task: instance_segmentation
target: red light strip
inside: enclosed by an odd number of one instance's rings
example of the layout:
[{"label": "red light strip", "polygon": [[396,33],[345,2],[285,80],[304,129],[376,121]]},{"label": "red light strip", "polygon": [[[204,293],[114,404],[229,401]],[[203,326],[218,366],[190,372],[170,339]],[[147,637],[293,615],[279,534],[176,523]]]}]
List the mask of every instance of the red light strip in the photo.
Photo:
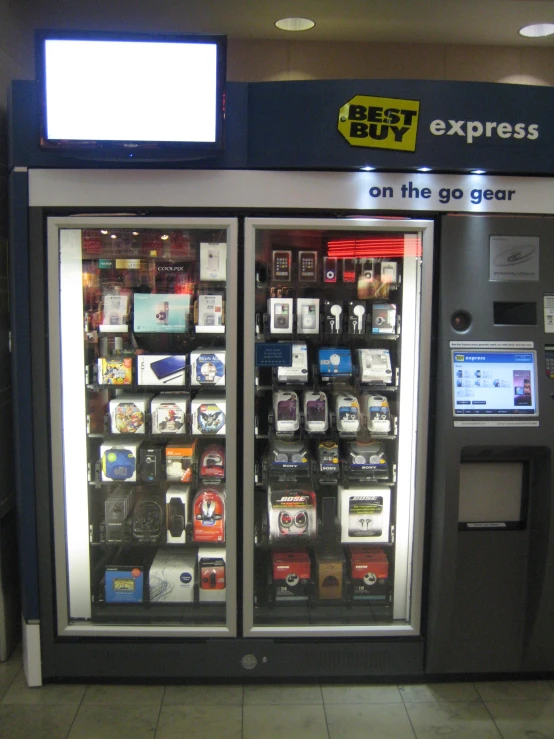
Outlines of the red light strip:
[{"label": "red light strip", "polygon": [[375,237],[363,239],[344,239],[328,242],[328,256],[332,258],[348,258],[353,259],[376,258],[399,258],[421,256],[422,252],[421,239],[418,234],[381,237]]}]

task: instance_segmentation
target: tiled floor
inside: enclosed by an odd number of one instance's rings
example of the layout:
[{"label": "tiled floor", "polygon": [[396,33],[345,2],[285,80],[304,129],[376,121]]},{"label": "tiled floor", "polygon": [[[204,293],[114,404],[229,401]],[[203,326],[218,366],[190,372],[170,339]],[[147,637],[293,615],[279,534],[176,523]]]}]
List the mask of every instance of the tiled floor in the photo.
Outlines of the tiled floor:
[{"label": "tiled floor", "polygon": [[554,681],[397,685],[335,685],[281,686],[255,685],[207,686],[47,685],[41,688],[27,688],[21,667],[21,657],[17,654],[0,666],[0,739],[297,739],[485,739],[542,739],[554,736]]}]

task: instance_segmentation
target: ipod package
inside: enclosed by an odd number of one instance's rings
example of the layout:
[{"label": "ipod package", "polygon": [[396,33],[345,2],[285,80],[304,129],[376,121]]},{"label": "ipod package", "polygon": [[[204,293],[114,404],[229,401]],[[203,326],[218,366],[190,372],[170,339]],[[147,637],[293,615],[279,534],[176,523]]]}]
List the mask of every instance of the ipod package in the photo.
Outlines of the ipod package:
[{"label": "ipod package", "polygon": [[191,376],[190,380],[191,386],[203,386],[207,387],[218,386],[225,387],[225,369],[226,365],[225,360],[226,355],[225,350],[207,350],[199,349],[191,352],[190,357]]},{"label": "ipod package", "polygon": [[396,305],[389,303],[374,303],[372,307],[372,334],[396,334]]},{"label": "ipod package", "polygon": [[153,398],[151,402],[152,434],[187,434],[186,423],[187,413],[189,397],[188,393],[173,394],[161,394]]},{"label": "ipod package", "polygon": [[226,550],[223,548],[217,548],[199,547],[198,554],[199,592],[199,602],[221,602],[226,600]]},{"label": "ipod package", "polygon": [[274,334],[293,334],[293,298],[270,298],[268,301],[268,310],[270,321],[270,332]]},{"label": "ipod package", "polygon": [[390,542],[390,522],[391,490],[387,488],[343,488],[339,486],[339,514],[341,525],[341,542],[374,543]]},{"label": "ipod package", "polygon": [[297,334],[318,334],[320,326],[320,318],[319,314],[320,310],[320,298],[298,298],[296,302],[297,320]]},{"label": "ipod package", "polygon": [[151,395],[120,395],[109,401],[109,407],[111,427],[111,432],[115,434],[144,434],[146,430],[146,415],[150,407]]},{"label": "ipod package", "polygon": [[226,403],[225,399],[219,396],[198,394],[193,400],[191,405],[192,423],[192,434],[206,436],[221,435],[225,435],[226,431]]},{"label": "ipod package", "polygon": [[200,243],[200,281],[226,281],[226,259],[227,243]]},{"label": "ipod package", "polygon": [[306,343],[296,343],[292,345],[292,362],[291,366],[279,366],[277,369],[277,378],[279,382],[307,382],[308,378],[308,349]]},{"label": "ipod package", "polygon": [[194,498],[192,511],[193,537],[194,542],[201,543],[221,543],[225,541],[225,488],[205,486],[198,490]]},{"label": "ipod package", "polygon": [[171,484],[166,491],[166,521],[167,535],[166,540],[168,544],[182,544],[186,543],[186,529],[190,489],[190,485],[185,485]]},{"label": "ipod package", "polygon": [[286,540],[290,541],[315,538],[317,532],[316,495],[314,491],[301,489],[273,490],[268,487],[268,501],[269,537],[270,541]]}]

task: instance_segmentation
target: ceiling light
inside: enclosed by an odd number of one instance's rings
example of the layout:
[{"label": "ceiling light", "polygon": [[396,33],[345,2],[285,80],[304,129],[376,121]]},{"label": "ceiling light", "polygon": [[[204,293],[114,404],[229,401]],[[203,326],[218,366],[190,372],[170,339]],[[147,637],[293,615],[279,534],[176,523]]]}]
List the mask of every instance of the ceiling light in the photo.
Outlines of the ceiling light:
[{"label": "ceiling light", "polygon": [[279,20],[275,22],[275,26],[281,30],[292,32],[296,32],[309,30],[315,26],[315,22],[311,19],[299,17],[287,17]]},{"label": "ceiling light", "polygon": [[519,34],[525,37],[532,38],[537,38],[549,36],[554,34],[554,24],[550,23],[540,23],[536,24],[533,24],[523,27],[519,30]]},{"label": "ceiling light", "polygon": [[471,170],[471,174],[480,175],[485,174],[486,172],[485,170],[479,169],[473,169],[475,170]]},{"label": "ceiling light", "polygon": [[361,168],[362,171],[374,171],[375,169],[375,167],[371,166],[368,165]]},{"label": "ceiling light", "polygon": [[421,172],[428,172],[432,171],[430,167],[420,167],[416,169],[418,170],[416,171]]}]

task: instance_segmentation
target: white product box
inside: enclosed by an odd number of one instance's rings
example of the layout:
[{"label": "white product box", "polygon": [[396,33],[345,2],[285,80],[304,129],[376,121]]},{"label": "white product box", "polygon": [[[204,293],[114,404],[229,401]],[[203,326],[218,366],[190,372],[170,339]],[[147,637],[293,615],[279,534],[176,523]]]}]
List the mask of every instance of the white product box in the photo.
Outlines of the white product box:
[{"label": "white product box", "polygon": [[129,309],[129,299],[127,295],[105,295],[103,299],[103,322],[99,326],[99,332],[123,332],[128,330],[127,320]]},{"label": "white product box", "polygon": [[187,359],[186,355],[137,355],[137,383],[140,385],[172,385],[183,386],[186,382],[186,365]]},{"label": "white product box", "polygon": [[358,358],[361,383],[392,384],[393,380],[390,357],[390,353],[388,349],[364,348],[358,350]]},{"label": "white product box", "polygon": [[226,550],[223,548],[214,548],[200,547],[198,551],[198,564],[199,598],[199,602],[224,602],[226,599]]},{"label": "white product box", "polygon": [[191,408],[192,424],[192,434],[206,436],[221,435],[225,435],[226,431],[226,403],[225,399],[219,396],[211,395],[204,395],[200,393],[192,400]]},{"label": "white product box", "polygon": [[320,298],[298,298],[296,302],[297,316],[297,334],[318,334],[320,321]]},{"label": "white product box", "polygon": [[190,357],[191,376],[190,381],[191,386],[203,386],[207,387],[216,386],[225,386],[226,350],[214,351],[210,349],[199,349],[191,352]]},{"label": "white product box", "polygon": [[146,415],[149,410],[152,395],[130,395],[122,394],[109,401],[109,408],[111,424],[111,432],[115,434],[144,434],[146,430]]},{"label": "white product box", "polygon": [[268,301],[268,310],[270,321],[270,332],[273,334],[293,334],[293,298],[270,298]]},{"label": "white product box", "polygon": [[152,434],[187,434],[187,428],[186,423],[189,397],[188,393],[173,394],[161,394],[153,398],[151,402]]},{"label": "white product box", "polygon": [[223,296],[219,294],[213,294],[209,295],[198,295],[196,308],[197,312],[195,329],[197,333],[224,333],[225,329],[223,315]]},{"label": "white product box", "polygon": [[355,542],[360,544],[371,543],[381,543],[390,541],[390,524],[391,490],[387,488],[355,487],[346,488],[339,487],[339,516],[341,524],[341,542]]},{"label": "white product box", "polygon": [[136,482],[137,478],[137,466],[138,450],[140,446],[140,442],[133,441],[128,443],[103,443],[100,447],[101,475],[102,481],[109,482]]},{"label": "white product box", "polygon": [[176,485],[174,484],[169,486],[166,492],[166,512],[167,544],[182,544],[186,543],[186,527],[188,519],[188,512],[190,489],[190,485]]},{"label": "white product box", "polygon": [[277,377],[279,382],[308,382],[308,349],[306,343],[292,344],[292,366],[279,366],[277,369]]},{"label": "white product box", "polygon": [[227,243],[200,243],[200,281],[226,281],[226,261]]},{"label": "white product box", "polygon": [[150,567],[149,574],[150,602],[175,602],[179,603],[194,602],[196,561],[196,553],[191,551],[159,549]]}]

